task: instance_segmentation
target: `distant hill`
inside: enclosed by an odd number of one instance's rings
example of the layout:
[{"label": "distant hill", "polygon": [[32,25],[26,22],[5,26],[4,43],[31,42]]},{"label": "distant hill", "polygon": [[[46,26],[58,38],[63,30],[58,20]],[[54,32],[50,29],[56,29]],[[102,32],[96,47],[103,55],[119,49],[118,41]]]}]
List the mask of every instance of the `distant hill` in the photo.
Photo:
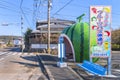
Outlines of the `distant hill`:
[{"label": "distant hill", "polygon": [[7,36],[0,36],[0,41],[7,43],[8,41],[12,41],[12,40],[21,38],[21,36],[11,36],[7,35],[9,36],[5,35]]},{"label": "distant hill", "polygon": [[0,36],[0,39],[6,39],[4,38],[8,39],[12,38],[17,39],[22,37],[20,36],[11,36],[7,35],[9,36]]}]

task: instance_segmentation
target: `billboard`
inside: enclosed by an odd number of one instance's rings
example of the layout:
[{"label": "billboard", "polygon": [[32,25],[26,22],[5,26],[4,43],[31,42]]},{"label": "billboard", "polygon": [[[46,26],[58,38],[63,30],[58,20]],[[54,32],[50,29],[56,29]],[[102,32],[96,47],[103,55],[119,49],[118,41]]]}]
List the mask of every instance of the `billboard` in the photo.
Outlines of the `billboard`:
[{"label": "billboard", "polygon": [[91,6],[90,9],[90,53],[92,57],[109,57],[111,53],[111,7],[109,6]]}]

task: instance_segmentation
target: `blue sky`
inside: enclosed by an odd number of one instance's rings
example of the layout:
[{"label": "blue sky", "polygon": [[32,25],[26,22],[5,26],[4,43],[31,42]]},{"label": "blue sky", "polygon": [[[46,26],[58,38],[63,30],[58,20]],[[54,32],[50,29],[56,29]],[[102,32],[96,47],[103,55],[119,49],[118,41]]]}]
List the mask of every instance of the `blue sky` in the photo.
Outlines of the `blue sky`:
[{"label": "blue sky", "polygon": [[[46,20],[47,18],[47,0],[14,0],[0,0],[0,35],[21,35],[21,24],[20,26],[21,20],[21,14],[23,17],[23,32],[25,32],[27,28],[31,28],[31,29],[35,30],[35,21],[38,20]],[[89,7],[92,5],[102,5],[111,6],[112,8],[112,26],[110,26],[114,29],[120,28],[120,9],[119,9],[120,7],[119,2],[120,4],[120,0],[114,1],[116,0],[52,0],[51,17],[63,19],[67,20],[71,20],[75,21],[77,17],[84,13],[86,14],[86,15],[82,21],[89,22]],[[36,4],[37,2],[39,7],[36,10],[35,6],[35,2]],[[9,24],[8,26],[4,26],[1,24]],[[20,6],[21,5],[23,11],[21,11]],[[39,4],[40,3],[42,4]]]}]

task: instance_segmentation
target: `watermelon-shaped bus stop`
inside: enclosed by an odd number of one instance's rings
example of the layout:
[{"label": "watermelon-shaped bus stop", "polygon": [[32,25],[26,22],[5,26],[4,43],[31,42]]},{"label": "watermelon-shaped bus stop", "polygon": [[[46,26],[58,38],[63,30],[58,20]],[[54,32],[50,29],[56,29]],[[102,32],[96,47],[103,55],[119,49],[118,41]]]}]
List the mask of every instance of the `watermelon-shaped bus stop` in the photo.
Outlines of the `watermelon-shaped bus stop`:
[{"label": "watermelon-shaped bus stop", "polygon": [[59,36],[64,38],[65,50],[65,54],[66,58],[72,60],[76,62],[83,62],[83,60],[89,60],[89,24],[85,22],[81,22],[82,18],[84,15],[85,14],[81,15],[82,16],[78,17],[78,21],[74,24],[64,29],[61,34],[61,35]]}]

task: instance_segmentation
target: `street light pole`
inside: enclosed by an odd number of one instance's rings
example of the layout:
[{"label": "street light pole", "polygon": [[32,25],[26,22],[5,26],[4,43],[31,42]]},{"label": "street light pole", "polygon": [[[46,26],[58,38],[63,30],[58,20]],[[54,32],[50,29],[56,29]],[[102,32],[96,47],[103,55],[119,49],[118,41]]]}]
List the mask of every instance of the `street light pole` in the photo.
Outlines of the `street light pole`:
[{"label": "street light pole", "polygon": [[51,4],[51,0],[48,0],[48,12],[47,16],[48,20],[47,19],[48,23],[48,43],[47,47],[48,51],[48,54],[50,54],[50,12]]}]

